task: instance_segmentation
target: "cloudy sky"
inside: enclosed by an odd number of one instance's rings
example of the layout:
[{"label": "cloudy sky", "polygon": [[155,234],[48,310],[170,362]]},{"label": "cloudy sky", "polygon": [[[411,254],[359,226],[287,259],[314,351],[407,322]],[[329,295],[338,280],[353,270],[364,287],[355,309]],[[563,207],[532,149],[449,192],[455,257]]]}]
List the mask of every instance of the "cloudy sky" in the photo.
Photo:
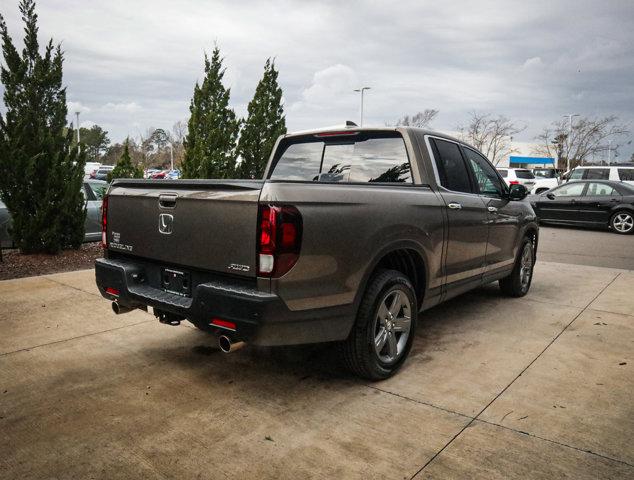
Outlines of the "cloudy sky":
[{"label": "cloudy sky", "polygon": [[[231,87],[233,107],[241,115],[245,113],[267,57],[275,57],[280,73],[289,130],[337,124],[359,117],[359,96],[351,91],[360,86],[372,86],[366,97],[365,123],[381,125],[428,107],[441,110],[433,125],[437,130],[453,131],[472,110],[506,115],[527,128],[517,140],[529,142],[542,127],[568,113],[596,116],[615,114],[634,131],[634,0],[562,1],[409,1],[389,2],[325,1],[248,1],[138,0],[130,1],[42,0],[38,1],[41,41],[52,36],[66,51],[65,74],[70,110],[80,110],[82,124],[99,123],[116,142],[128,135],[137,136],[149,127],[170,128],[176,120],[186,120],[194,83],[202,77],[203,53],[211,50],[217,41],[227,64],[226,85]],[[22,33],[16,0],[2,0],[0,9],[16,39]],[[620,158],[625,161],[634,151],[633,145],[621,149]]]}]

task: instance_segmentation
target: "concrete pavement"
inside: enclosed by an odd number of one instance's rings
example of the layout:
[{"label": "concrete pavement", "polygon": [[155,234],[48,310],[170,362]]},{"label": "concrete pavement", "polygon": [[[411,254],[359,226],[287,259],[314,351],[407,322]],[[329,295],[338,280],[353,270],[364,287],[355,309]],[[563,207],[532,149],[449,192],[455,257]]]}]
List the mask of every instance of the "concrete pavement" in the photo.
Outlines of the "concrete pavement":
[{"label": "concrete pavement", "polygon": [[547,261],[583,265],[587,265],[634,270],[634,235],[620,235],[608,230],[562,227],[558,226],[540,226],[539,254],[542,260]]},{"label": "concrete pavement", "polygon": [[0,478],[102,478],[107,479],[184,478],[630,478],[634,477],[634,373],[634,298],[631,294],[634,273],[616,269],[538,262],[531,292],[524,299],[505,299],[492,284],[422,314],[411,357],[396,377],[380,383],[366,383],[341,372],[330,348],[322,346],[269,349],[249,347],[228,356],[216,351],[214,339],[191,327],[167,327],[142,311],[116,317],[97,292],[91,270],[0,282]]}]

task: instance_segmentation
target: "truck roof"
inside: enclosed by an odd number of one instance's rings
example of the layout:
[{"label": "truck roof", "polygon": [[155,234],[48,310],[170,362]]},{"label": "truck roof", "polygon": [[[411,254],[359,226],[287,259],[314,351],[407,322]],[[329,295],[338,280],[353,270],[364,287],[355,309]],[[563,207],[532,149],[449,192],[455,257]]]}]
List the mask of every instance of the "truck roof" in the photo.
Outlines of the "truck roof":
[{"label": "truck roof", "polygon": [[418,133],[420,135],[431,135],[444,138],[466,145],[468,144],[450,135],[440,132],[427,129],[408,126],[362,126],[364,127],[354,126],[337,125],[327,127],[291,132],[284,135],[284,138],[299,136],[312,135],[329,132],[335,132],[339,131],[344,132],[350,131],[389,132],[397,132],[410,131]]}]

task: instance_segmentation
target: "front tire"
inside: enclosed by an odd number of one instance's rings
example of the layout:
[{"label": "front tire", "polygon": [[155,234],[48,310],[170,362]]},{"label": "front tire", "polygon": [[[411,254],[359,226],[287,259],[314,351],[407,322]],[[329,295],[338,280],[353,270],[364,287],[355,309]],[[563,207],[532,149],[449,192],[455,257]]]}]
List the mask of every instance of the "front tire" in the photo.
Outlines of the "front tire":
[{"label": "front tire", "polygon": [[615,233],[624,234],[630,234],[634,233],[634,213],[627,211],[618,211],[611,217],[610,222],[610,226]]},{"label": "front tire", "polygon": [[364,293],[355,322],[348,338],[341,346],[343,359],[348,369],[358,376],[371,380],[380,380],[392,376],[400,367],[408,355],[412,345],[416,326],[417,306],[415,292],[410,280],[400,272],[393,270],[382,270],[373,276]]},{"label": "front tire", "polygon": [[535,254],[532,241],[529,237],[525,237],[520,247],[519,254],[514,267],[510,275],[499,280],[499,285],[502,292],[507,295],[513,297],[523,297],[528,293],[532,281],[533,271],[535,260]]}]

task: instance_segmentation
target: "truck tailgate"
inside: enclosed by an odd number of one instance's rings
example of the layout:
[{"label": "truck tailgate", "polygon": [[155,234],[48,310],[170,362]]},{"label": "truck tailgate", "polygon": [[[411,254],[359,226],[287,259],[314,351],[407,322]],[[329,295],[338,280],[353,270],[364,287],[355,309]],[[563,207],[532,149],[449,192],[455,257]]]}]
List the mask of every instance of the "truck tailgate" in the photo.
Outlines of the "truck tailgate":
[{"label": "truck tailgate", "polygon": [[252,277],[256,276],[256,239],[258,208],[258,201],[263,181],[196,180],[119,180],[114,183],[109,192],[107,227],[107,242],[110,250],[176,265]]}]

